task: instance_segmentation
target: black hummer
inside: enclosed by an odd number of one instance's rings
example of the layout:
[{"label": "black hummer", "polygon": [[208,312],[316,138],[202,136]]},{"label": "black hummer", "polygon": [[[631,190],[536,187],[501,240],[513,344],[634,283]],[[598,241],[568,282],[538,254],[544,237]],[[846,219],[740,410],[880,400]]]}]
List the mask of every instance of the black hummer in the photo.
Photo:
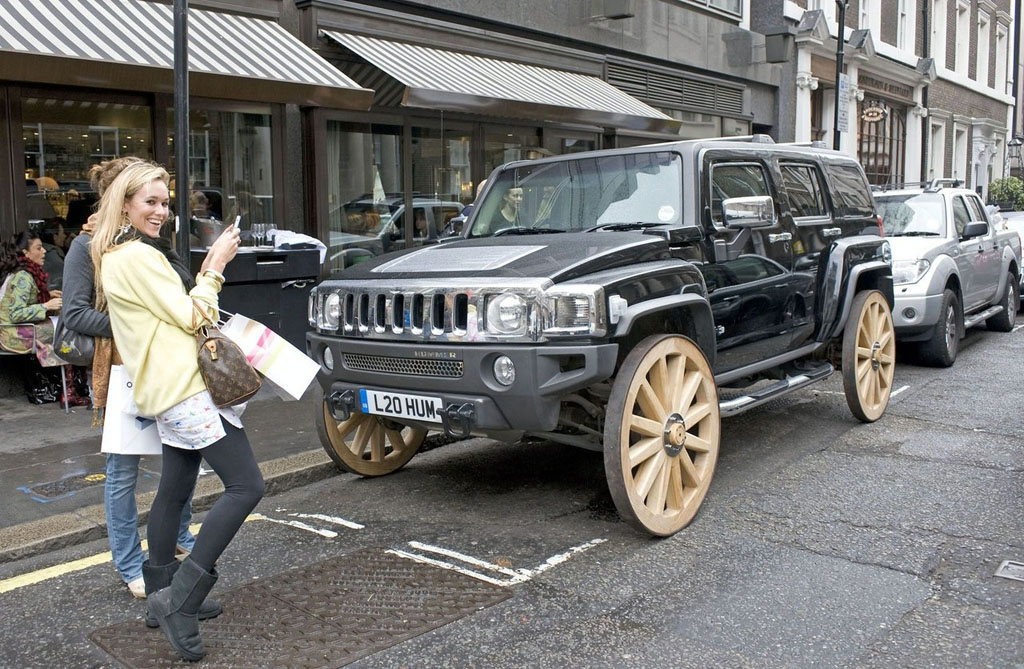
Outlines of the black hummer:
[{"label": "black hummer", "polygon": [[[862,168],[848,156],[814,147],[774,144],[765,135],[745,138],[688,141],[511,163],[494,171],[462,235],[437,245],[387,255],[356,266],[319,285],[311,295],[308,351],[319,363],[324,399],[317,423],[324,448],[342,468],[364,476],[388,474],[411,460],[429,430],[513,440],[526,434],[604,452],[607,480],[617,509],[624,518],[655,535],[672,535],[694,518],[710,484],[718,454],[721,416],[733,415],[824,378],[841,366],[848,405],[859,420],[876,421],[887,407],[894,370],[891,261]],[[719,388],[729,388],[729,400],[719,400]]]}]

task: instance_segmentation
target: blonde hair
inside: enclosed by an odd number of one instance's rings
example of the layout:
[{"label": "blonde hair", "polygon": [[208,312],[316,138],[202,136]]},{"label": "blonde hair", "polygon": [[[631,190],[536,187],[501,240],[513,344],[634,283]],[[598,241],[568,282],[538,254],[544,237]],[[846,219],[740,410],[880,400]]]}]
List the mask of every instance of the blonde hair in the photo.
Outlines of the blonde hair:
[{"label": "blonde hair", "polygon": [[155,181],[163,181],[166,185],[170,180],[168,172],[161,166],[149,161],[138,160],[124,165],[109,184],[104,189],[96,216],[96,226],[90,244],[90,253],[94,267],[94,282],[96,294],[96,308],[101,311],[105,307],[106,301],[101,278],[102,256],[133,239],[124,239],[119,236],[121,228],[126,222],[124,206],[140,189]]},{"label": "blonde hair", "polygon": [[125,156],[104,161],[91,167],[88,172],[88,177],[91,185],[98,194],[101,197],[124,168],[132,164],[146,162],[144,159],[134,156]]}]

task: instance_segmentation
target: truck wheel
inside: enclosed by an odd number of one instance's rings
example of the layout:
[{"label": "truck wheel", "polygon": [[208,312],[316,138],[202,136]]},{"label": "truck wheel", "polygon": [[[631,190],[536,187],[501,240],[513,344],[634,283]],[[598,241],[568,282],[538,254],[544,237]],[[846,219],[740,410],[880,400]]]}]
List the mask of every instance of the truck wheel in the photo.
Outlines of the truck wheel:
[{"label": "truck wheel", "polygon": [[708,490],[717,461],[720,437],[720,416],[717,390],[712,370],[700,348],[690,339],[672,335],[654,335],[644,339],[627,355],[614,381],[608,403],[604,437],[604,457],[606,476],[612,498],[621,517],[635,526],[656,536],[668,536],[685,527],[695,516]]},{"label": "truck wheel", "polygon": [[986,327],[990,330],[1002,332],[1010,332],[1015,325],[1019,298],[1017,294],[1018,288],[1018,279],[1009,271],[1007,278],[1007,284],[1005,292],[1001,301],[1003,311],[996,315],[986,320]]},{"label": "truck wheel", "polygon": [[945,289],[941,305],[941,319],[936,325],[930,338],[920,346],[919,351],[923,361],[928,364],[940,367],[950,367],[954,362],[958,353],[959,335],[959,303],[956,295],[951,289]]},{"label": "truck wheel", "polygon": [[864,422],[873,422],[883,415],[890,397],[895,369],[895,340],[893,323],[889,306],[882,293],[876,290],[860,292],[855,296],[849,317],[844,329],[842,363],[844,390],[848,406],[855,417]]},{"label": "truck wheel", "polygon": [[389,474],[401,468],[415,455],[423,442],[428,431],[404,426],[382,417],[354,412],[347,421],[338,421],[331,415],[327,402],[323,399],[321,390],[321,401],[317,416],[317,428],[323,448],[335,463],[344,470],[365,477],[373,477]]}]

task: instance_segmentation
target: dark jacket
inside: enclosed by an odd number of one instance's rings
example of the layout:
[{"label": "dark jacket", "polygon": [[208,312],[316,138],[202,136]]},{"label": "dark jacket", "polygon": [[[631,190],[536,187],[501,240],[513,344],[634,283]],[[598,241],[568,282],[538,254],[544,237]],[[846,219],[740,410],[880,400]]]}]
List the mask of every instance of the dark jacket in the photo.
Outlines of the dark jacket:
[{"label": "dark jacket", "polygon": [[89,250],[90,235],[80,234],[73,241],[64,260],[63,285],[63,298],[62,316],[68,329],[82,334],[94,336],[112,337],[109,315],[94,309],[94,269]]}]

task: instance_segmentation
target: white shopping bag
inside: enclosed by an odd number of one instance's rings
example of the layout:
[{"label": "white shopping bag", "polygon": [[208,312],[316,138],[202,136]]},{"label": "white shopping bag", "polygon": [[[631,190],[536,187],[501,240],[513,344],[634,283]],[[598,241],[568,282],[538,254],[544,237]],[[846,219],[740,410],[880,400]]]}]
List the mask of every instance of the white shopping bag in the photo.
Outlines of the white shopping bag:
[{"label": "white shopping bag", "polygon": [[240,347],[253,367],[295,400],[300,399],[318,372],[320,366],[304,353],[261,323],[238,314],[233,314],[220,330]]},{"label": "white shopping bag", "polygon": [[158,455],[162,453],[162,446],[156,422],[149,418],[139,416],[132,391],[132,383],[122,365],[113,365],[111,369],[108,390],[106,409],[101,442],[101,453],[140,455]]}]

